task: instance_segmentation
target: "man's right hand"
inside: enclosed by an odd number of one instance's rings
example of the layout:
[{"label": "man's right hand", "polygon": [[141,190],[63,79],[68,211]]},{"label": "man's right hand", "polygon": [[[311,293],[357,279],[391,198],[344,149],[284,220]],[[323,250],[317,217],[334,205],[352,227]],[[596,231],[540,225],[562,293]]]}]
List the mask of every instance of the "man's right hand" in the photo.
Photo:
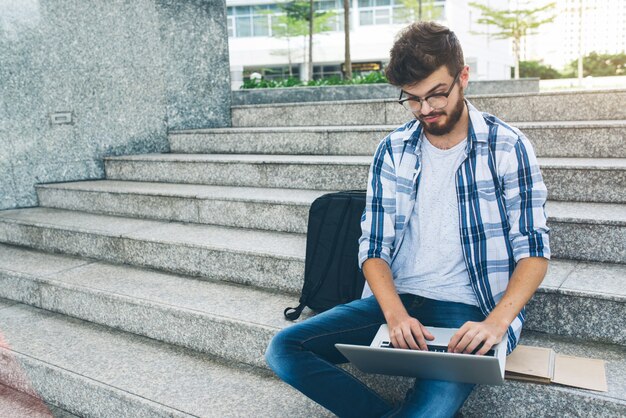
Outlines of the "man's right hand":
[{"label": "man's right hand", "polygon": [[412,349],[418,349],[428,351],[426,340],[433,340],[434,337],[417,319],[410,316],[406,313],[397,318],[392,318],[387,321],[391,343],[395,348]]}]

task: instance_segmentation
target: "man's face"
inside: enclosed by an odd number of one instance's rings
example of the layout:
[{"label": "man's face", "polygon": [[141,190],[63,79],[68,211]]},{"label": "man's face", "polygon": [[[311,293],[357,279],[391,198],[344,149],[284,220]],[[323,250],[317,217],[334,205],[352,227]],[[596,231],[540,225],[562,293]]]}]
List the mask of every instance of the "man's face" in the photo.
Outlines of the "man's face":
[{"label": "man's face", "polygon": [[457,83],[453,87],[454,75],[450,75],[446,67],[442,66],[428,77],[420,82],[410,86],[403,86],[402,89],[407,96],[416,96],[420,98],[424,98],[439,93],[446,93],[452,87],[445,107],[438,109],[433,109],[428,102],[422,100],[421,109],[414,113],[417,118],[421,123],[425,132],[437,136],[441,136],[451,132],[459,121],[464,111],[464,97],[461,85],[465,85],[468,77],[467,67],[462,70]]}]

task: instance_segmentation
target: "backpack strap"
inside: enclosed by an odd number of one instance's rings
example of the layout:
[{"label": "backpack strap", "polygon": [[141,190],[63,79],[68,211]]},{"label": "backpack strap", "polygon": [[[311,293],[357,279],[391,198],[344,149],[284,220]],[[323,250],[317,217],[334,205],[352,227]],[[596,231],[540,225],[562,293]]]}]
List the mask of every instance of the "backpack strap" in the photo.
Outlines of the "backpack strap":
[{"label": "backpack strap", "polygon": [[291,307],[287,307],[284,311],[284,315],[286,319],[293,321],[299,318],[305,306],[305,302],[301,302],[296,308]]}]

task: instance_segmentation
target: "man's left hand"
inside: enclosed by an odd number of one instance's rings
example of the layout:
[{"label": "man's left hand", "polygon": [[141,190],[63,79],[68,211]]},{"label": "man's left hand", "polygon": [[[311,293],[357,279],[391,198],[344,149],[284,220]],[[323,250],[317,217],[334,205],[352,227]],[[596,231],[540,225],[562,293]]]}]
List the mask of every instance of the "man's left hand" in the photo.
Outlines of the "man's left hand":
[{"label": "man's left hand", "polygon": [[479,347],[482,347],[475,353],[478,355],[483,355],[489,351],[492,347],[501,341],[507,329],[501,325],[493,323],[487,319],[481,322],[477,322],[467,321],[453,336],[448,345],[448,352],[471,354]]}]

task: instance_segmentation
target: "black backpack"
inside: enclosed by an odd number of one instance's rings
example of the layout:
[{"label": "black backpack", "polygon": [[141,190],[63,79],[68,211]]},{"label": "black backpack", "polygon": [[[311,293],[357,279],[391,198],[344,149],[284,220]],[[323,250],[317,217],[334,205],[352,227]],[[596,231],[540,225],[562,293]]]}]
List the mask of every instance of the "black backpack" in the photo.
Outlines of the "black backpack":
[{"label": "black backpack", "polygon": [[366,191],[345,191],[323,195],[314,201],[309,211],[305,266],[304,283],[298,307],[294,308],[289,307],[284,310],[285,317],[290,320],[298,319],[304,307],[308,305],[313,311],[321,312],[340,304],[346,303],[360,298],[366,280],[358,266],[358,241],[361,234],[360,220],[365,208]]}]

